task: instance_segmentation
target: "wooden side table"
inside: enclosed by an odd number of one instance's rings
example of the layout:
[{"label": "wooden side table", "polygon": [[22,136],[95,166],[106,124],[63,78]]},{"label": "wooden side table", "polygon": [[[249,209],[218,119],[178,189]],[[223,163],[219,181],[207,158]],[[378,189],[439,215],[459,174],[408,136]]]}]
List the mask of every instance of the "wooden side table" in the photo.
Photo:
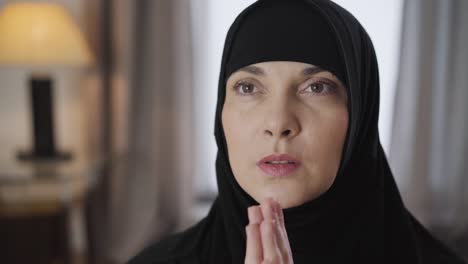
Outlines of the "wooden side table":
[{"label": "wooden side table", "polygon": [[71,210],[77,208],[82,209],[88,194],[97,181],[103,160],[77,157],[71,161],[57,162],[49,161],[45,162],[21,161],[14,160],[8,161],[0,161],[0,247],[2,263],[71,263],[69,217]]}]

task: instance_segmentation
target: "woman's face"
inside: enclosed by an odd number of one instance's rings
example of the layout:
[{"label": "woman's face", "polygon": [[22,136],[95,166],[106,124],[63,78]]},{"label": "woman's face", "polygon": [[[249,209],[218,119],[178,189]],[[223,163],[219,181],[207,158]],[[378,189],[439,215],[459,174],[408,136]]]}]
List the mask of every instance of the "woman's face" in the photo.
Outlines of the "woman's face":
[{"label": "woman's face", "polygon": [[[283,208],[293,207],[314,199],[329,189],[335,179],[339,164],[348,126],[347,96],[345,87],[334,75],[310,64],[280,61],[253,64],[232,73],[227,82],[226,97],[222,114],[222,122],[228,148],[229,159],[235,178],[242,188],[259,203],[270,196],[279,201]],[[258,163],[261,159],[272,154],[288,154],[298,160],[292,164]],[[294,170],[285,176],[274,176],[274,172],[281,171],[280,167]]]}]

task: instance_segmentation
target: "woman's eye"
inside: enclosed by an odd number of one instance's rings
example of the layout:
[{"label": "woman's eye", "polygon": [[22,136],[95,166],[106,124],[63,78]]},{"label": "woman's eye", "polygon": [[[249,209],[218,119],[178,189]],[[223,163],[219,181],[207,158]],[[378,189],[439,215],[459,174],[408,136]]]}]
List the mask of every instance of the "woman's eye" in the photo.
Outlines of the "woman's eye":
[{"label": "woman's eye", "polygon": [[254,89],[255,91],[256,86],[250,83],[244,82],[240,82],[242,83],[237,83],[234,87],[235,92],[240,95],[244,96],[252,94],[254,94]]},{"label": "woman's eye", "polygon": [[335,85],[319,81],[309,84],[305,89],[302,90],[303,92],[319,94],[319,95],[324,94],[328,94],[333,93],[337,90],[336,89]]}]

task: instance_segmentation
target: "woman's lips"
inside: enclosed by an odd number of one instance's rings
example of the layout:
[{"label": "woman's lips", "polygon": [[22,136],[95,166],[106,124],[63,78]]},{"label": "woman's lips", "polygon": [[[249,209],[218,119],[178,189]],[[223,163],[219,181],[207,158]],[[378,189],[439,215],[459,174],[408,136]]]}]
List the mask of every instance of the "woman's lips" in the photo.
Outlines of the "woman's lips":
[{"label": "woman's lips", "polygon": [[286,154],[272,154],[261,159],[257,164],[257,165],[265,174],[277,177],[282,177],[287,176],[291,174],[300,166],[300,161],[293,156],[285,153]]},{"label": "woman's lips", "polygon": [[278,164],[268,163],[261,163],[257,165],[265,174],[270,175],[276,177],[284,177],[289,175],[293,173],[300,165],[301,164],[295,163],[282,163]]}]

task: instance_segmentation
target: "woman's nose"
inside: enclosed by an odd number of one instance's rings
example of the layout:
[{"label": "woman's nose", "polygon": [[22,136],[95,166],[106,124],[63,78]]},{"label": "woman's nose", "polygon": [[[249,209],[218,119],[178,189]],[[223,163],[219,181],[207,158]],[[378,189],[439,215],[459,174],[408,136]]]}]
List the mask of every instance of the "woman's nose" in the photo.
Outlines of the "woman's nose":
[{"label": "woman's nose", "polygon": [[291,134],[293,134],[290,129],[287,129],[285,130],[280,133],[275,133],[270,130],[266,130],[265,132],[269,135],[272,136],[276,136],[276,134],[281,135],[278,137],[282,138],[286,138],[290,137]]},{"label": "woman's nose", "polygon": [[300,125],[298,121],[297,116],[292,113],[291,110],[283,108],[279,110],[277,107],[276,111],[271,111],[266,121],[264,131],[265,135],[278,138],[278,139],[285,138],[289,139],[295,137],[299,133],[300,129]]}]

